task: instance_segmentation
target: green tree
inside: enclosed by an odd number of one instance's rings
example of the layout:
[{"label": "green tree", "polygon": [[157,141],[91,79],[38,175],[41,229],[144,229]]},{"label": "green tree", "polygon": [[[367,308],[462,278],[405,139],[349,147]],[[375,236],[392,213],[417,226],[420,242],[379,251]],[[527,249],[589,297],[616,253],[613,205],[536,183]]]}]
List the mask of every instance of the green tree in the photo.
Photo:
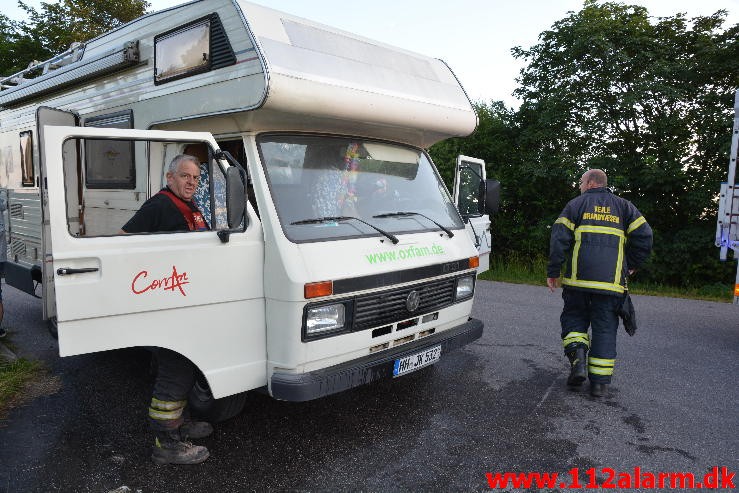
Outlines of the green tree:
[{"label": "green tree", "polygon": [[[734,91],[739,87],[739,24],[723,29],[726,11],[688,21],[683,14],[654,19],[644,7],[587,0],[582,10],[568,15],[539,36],[539,42],[529,49],[513,48],[513,55],[528,62],[520,76],[516,95],[524,101],[515,117],[520,132],[517,146],[524,164],[521,179],[529,177],[546,200],[533,199],[545,223],[551,224],[566,200],[575,195],[574,184],[579,174],[590,167],[604,168],[617,192],[637,205],[656,231],[655,252],[646,273],[653,280],[675,284],[704,283],[728,279],[728,273],[718,265],[713,239],[715,224],[715,197],[727,166]],[[534,243],[540,234],[529,233]],[[539,244],[539,251],[546,251],[546,243]]]},{"label": "green tree", "polygon": [[25,68],[33,61],[47,59],[68,49],[73,42],[85,42],[120,25],[143,15],[150,4],[144,0],[63,0],[53,3],[42,2],[39,11],[20,0],[18,4],[26,13],[28,19],[24,21],[15,21],[0,13],[0,74],[9,75]]},{"label": "green tree", "polygon": [[451,189],[453,182],[456,159],[459,154],[485,159],[489,172],[496,167],[492,163],[506,163],[515,157],[512,147],[515,140],[516,127],[513,118],[513,111],[506,108],[501,100],[488,104],[481,102],[472,103],[478,118],[478,125],[474,132],[468,137],[447,139],[431,147],[429,151],[447,186]]},{"label": "green tree", "polygon": [[553,187],[548,185],[547,165],[551,167],[552,157],[532,162],[529,151],[521,147],[522,127],[518,114],[513,110],[505,107],[502,101],[488,103],[477,102],[473,105],[478,116],[478,127],[469,137],[445,140],[431,147],[429,151],[447,185],[451,190],[457,154],[462,154],[485,160],[487,177],[501,181],[501,199],[498,213],[493,220],[491,228],[495,241],[496,252],[505,255],[512,252],[528,255],[541,255],[545,252],[541,246],[547,244],[548,227],[551,223],[551,195],[561,198],[571,191],[568,185],[561,180],[562,185]]},{"label": "green tree", "polygon": [[22,22],[15,21],[0,13],[0,76],[13,74],[27,67],[31,61],[44,58],[48,55],[48,51],[43,49],[39,41],[30,36],[23,33],[24,25]]},{"label": "green tree", "polygon": [[496,239],[496,247],[499,251],[513,249],[517,246],[509,240],[517,237],[516,230],[521,227],[515,211],[519,196],[525,186],[518,181],[521,165],[520,154],[516,147],[518,128],[514,119],[515,114],[513,110],[506,108],[502,101],[488,103],[478,102],[473,104],[478,117],[478,126],[470,136],[463,138],[451,138],[436,144],[428,150],[448,188],[452,189],[457,155],[461,154],[485,160],[487,177],[499,180],[503,185],[501,196],[500,211],[492,225],[491,230]]}]

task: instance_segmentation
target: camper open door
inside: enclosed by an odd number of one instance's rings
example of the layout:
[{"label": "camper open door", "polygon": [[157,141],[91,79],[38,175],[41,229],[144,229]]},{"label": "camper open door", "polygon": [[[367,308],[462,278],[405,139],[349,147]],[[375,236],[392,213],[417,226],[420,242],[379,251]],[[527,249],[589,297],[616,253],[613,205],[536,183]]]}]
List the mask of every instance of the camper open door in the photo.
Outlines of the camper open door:
[{"label": "camper open door", "polygon": [[[86,170],[87,164],[76,166],[79,151],[91,148],[90,143],[128,141],[134,146],[136,173],[145,173],[152,189],[159,191],[169,163],[187,144],[205,144],[211,156],[217,155],[218,145],[210,133],[152,131],[87,127],[45,126],[41,144],[48,186],[48,210],[51,251],[46,260],[53,270],[60,355],[65,356],[126,347],[151,346],[171,349],[189,358],[205,375],[216,398],[223,397],[264,385],[266,364],[263,277],[263,237],[259,221],[251,208],[245,221],[237,220],[236,227],[215,227],[208,231],[126,234],[119,234],[122,224],[109,225],[109,231],[92,231],[79,224],[74,204],[79,202],[78,193],[85,193],[88,185],[84,176],[76,176],[76,169]],[[230,165],[226,160],[211,158],[210,173],[222,172],[226,179],[226,197],[230,189]],[[245,207],[244,191],[241,187],[241,201],[234,200],[233,192],[226,207]],[[115,191],[111,190],[111,203],[115,202]]]},{"label": "camper open door", "polygon": [[500,183],[494,180],[487,180],[485,162],[480,159],[459,155],[456,162],[454,188],[454,201],[465,223],[466,231],[479,252],[479,261],[478,274],[488,271],[491,251],[490,214],[497,212]]},{"label": "camper open door", "polygon": [[[45,256],[42,263],[42,283],[43,315],[44,320],[48,320],[51,332],[56,336],[56,311],[54,287],[54,276],[51,264],[51,240],[48,213],[48,181],[43,151],[39,150],[41,158],[39,164],[40,178],[39,188],[41,196],[42,238],[43,251]],[[37,135],[39,136],[40,149],[43,144],[45,127],[50,126],[79,126],[79,117],[76,113],[43,106],[36,110]],[[67,213],[70,223],[70,229],[79,231],[79,206],[81,198],[76,187],[66,182],[65,187],[69,189],[69,194],[67,207],[71,209]],[[69,147],[65,150],[70,154],[64,159],[66,165],[75,167],[75,171],[79,164],[79,156],[76,148]],[[64,170],[65,177],[69,177],[71,173]]]}]

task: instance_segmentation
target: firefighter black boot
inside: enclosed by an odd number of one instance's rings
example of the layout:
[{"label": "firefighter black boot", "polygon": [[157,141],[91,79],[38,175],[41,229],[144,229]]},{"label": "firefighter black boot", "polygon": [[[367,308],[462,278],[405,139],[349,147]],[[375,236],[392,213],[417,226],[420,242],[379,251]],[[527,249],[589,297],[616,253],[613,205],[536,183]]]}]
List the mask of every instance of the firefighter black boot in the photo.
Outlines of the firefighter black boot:
[{"label": "firefighter black boot", "polygon": [[211,435],[214,431],[212,426],[210,423],[202,421],[194,421],[185,419],[185,421],[178,430],[181,438],[184,441],[191,439],[198,439],[205,438]]},{"label": "firefighter black boot", "polygon": [[586,347],[578,343],[575,347],[567,351],[566,354],[570,362],[571,368],[567,381],[567,385],[573,387],[579,387],[584,382],[587,377],[587,351]]},{"label": "firefighter black boot", "polygon": [[603,397],[606,391],[607,384],[603,383],[597,383],[590,381],[590,392],[591,396],[596,397]]},{"label": "firefighter black boot", "polygon": [[209,452],[207,448],[203,446],[195,445],[187,441],[183,441],[177,431],[170,432],[158,433],[155,439],[155,443],[152,449],[152,461],[158,465],[175,464],[183,465],[198,464],[204,462],[209,456]]}]

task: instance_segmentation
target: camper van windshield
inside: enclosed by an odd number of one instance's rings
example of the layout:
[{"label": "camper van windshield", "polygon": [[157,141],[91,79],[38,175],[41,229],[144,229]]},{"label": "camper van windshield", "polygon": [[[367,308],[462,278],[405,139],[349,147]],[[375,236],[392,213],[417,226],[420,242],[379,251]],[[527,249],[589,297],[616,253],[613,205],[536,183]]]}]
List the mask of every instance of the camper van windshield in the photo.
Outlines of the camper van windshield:
[{"label": "camper van windshield", "polygon": [[443,184],[424,153],[409,147],[348,138],[281,134],[261,136],[258,140],[262,160],[278,215],[284,232],[291,241],[300,242],[316,241],[355,237],[384,235],[390,237],[401,233],[463,229],[464,225]]}]

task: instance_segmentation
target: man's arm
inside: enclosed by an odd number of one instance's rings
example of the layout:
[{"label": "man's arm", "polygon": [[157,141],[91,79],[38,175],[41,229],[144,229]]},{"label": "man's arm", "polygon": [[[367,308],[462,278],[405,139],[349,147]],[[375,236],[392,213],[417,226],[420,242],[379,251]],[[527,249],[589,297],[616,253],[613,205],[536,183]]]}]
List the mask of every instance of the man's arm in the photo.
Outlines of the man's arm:
[{"label": "man's arm", "polygon": [[565,262],[567,253],[571,250],[572,245],[574,241],[574,235],[575,223],[568,218],[569,207],[565,208],[553,225],[550,240],[550,249],[549,260],[547,268],[547,285],[552,293],[559,285],[559,279],[562,266]]},{"label": "man's arm", "polygon": [[626,234],[627,238],[626,245],[626,260],[630,275],[645,262],[651,253],[653,241],[653,232],[646,220],[636,208],[633,204],[629,203],[630,207],[630,219],[626,226]]}]

